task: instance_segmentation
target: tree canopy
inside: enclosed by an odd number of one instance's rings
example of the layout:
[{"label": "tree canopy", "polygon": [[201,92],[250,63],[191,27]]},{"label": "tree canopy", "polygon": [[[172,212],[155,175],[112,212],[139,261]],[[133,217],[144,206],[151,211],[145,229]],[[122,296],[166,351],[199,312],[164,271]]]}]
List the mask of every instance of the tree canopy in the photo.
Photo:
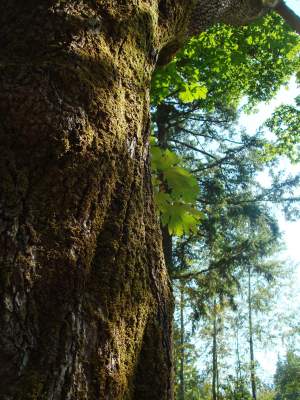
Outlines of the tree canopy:
[{"label": "tree canopy", "polygon": [[[278,108],[255,134],[239,127],[240,113],[250,112],[262,101],[266,102],[273,98],[281,87],[287,84],[292,75],[299,72],[300,38],[275,14],[270,14],[257,22],[245,27],[233,27],[219,24],[191,39],[170,64],[157,69],[152,82],[152,116],[153,120],[152,157],[153,182],[156,202],[162,224],[167,256],[176,297],[176,387],[178,399],[244,399],[260,397],[273,398],[273,390],[263,389],[256,374],[255,346],[267,333],[255,323],[256,313],[268,313],[272,307],[276,284],[280,286],[280,277],[286,274],[285,269],[275,258],[282,245],[277,220],[272,210],[273,204],[281,207],[287,217],[298,216],[299,199],[295,192],[299,182],[299,176],[286,176],[276,169],[281,156],[285,156],[295,163],[299,155],[299,99],[292,105],[284,105]],[[226,344],[222,336],[229,323],[226,310],[231,310],[233,322],[240,315],[240,328],[247,326],[250,345],[249,361],[242,363],[240,357],[245,357],[238,344],[236,350],[236,375],[229,375],[221,381],[222,351],[226,353]],[[200,326],[212,342],[212,353],[206,377],[199,375],[193,336]],[[269,185],[260,185],[256,179],[262,171],[269,173]],[[248,298],[243,312],[238,299],[246,290]],[[236,341],[243,341],[236,332]],[[235,333],[236,322],[231,327]],[[206,380],[211,373],[212,381]]]}]

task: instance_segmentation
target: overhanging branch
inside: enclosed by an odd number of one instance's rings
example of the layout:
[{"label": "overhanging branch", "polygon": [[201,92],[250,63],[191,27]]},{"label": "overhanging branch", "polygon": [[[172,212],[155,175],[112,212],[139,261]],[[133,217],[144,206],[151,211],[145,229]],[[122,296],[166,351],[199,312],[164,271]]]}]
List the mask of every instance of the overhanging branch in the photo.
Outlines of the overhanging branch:
[{"label": "overhanging branch", "polygon": [[284,1],[280,1],[279,3],[274,9],[285,21],[292,29],[300,35],[300,18],[293,10],[288,7]]}]

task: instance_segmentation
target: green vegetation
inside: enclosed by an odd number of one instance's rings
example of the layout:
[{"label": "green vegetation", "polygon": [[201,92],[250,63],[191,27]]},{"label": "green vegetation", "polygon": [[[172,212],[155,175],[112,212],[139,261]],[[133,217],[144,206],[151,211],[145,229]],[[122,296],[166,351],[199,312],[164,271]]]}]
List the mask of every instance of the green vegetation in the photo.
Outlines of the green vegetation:
[{"label": "green vegetation", "polygon": [[275,389],[276,391],[275,400],[296,400],[300,398],[300,356],[294,350],[289,350],[283,360],[279,359],[277,365],[275,377]]},{"label": "green vegetation", "polygon": [[[280,106],[255,135],[239,128],[239,118],[242,112],[250,112],[259,102],[270,100],[282,86],[287,84],[292,75],[299,71],[300,39],[274,14],[252,25],[238,28],[219,25],[191,40],[169,65],[157,70],[153,80],[152,91],[153,108],[152,169],[156,203],[162,225],[164,250],[176,297],[175,326],[175,378],[176,400],[268,400],[275,399],[274,390],[259,379],[259,367],[255,352],[261,346],[277,342],[275,325],[281,321],[272,314],[280,287],[288,283],[289,273],[285,265],[277,259],[277,253],[282,247],[281,237],[273,205],[280,207],[287,217],[297,217],[299,198],[295,195],[300,176],[285,176],[277,167],[282,156],[296,163],[299,159],[300,127],[298,97],[295,104]],[[269,175],[269,185],[260,185],[257,180],[261,171]]]}]

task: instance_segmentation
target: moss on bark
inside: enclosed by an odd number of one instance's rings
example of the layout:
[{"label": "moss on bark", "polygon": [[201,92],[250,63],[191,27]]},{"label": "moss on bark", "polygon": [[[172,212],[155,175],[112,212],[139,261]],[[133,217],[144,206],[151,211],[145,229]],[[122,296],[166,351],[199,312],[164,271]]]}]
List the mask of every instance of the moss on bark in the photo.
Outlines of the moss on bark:
[{"label": "moss on bark", "polygon": [[8,400],[59,399],[171,399],[171,332],[172,300],[161,249],[161,240],[152,198],[148,155],[149,115],[149,86],[158,51],[182,30],[186,16],[183,1],[64,1],[56,0],[20,2],[13,0],[8,4],[0,4],[0,71],[0,153],[0,254],[1,276],[0,351],[0,397]]}]

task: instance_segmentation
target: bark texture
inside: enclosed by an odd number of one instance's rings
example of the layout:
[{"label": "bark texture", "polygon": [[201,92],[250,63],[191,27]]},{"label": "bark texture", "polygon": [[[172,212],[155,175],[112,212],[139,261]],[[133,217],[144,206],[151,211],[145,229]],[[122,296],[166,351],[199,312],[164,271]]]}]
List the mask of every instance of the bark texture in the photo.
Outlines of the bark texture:
[{"label": "bark texture", "polygon": [[[161,239],[151,191],[148,152],[150,80],[160,49],[178,49],[191,25],[187,23],[192,4],[189,0],[12,0],[0,3],[0,300],[0,400],[75,400],[114,399],[159,400],[172,399],[171,374],[171,333],[172,301],[161,249]],[[224,3],[216,1],[218,8]]]},{"label": "bark texture", "polygon": [[1,284],[0,339],[0,400],[22,399],[171,399],[171,331],[172,301],[161,249],[161,240],[151,192],[148,152],[150,79],[160,47],[172,40],[181,30],[186,17],[187,1],[107,1],[13,0],[0,6],[0,54],[1,58],[0,93],[0,250]]}]

